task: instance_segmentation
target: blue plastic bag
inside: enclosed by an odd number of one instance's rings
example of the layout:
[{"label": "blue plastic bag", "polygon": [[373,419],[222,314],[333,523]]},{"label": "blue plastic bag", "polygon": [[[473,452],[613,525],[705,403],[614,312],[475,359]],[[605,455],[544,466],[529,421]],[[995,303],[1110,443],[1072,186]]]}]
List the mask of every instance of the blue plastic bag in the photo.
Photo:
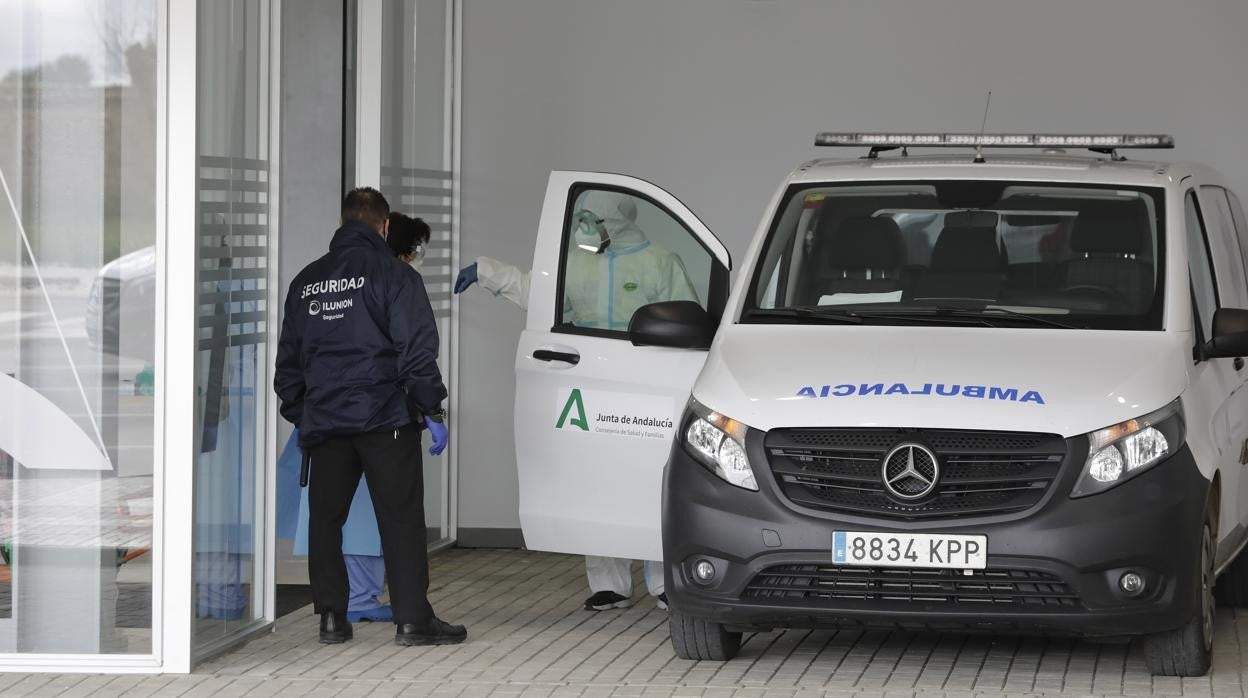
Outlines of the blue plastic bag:
[{"label": "blue plastic bag", "polygon": [[278,458],[277,470],[276,524],[278,538],[295,539],[299,524],[301,489],[299,485],[299,472],[301,464],[301,451],[298,445],[298,430],[295,429]]}]

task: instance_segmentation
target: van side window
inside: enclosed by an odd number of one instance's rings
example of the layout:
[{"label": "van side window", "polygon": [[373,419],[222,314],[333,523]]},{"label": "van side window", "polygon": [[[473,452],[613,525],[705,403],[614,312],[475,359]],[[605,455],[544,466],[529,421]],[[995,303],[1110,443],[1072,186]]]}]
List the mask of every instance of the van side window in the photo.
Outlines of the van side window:
[{"label": "van side window", "polygon": [[624,337],[633,314],[639,307],[652,303],[677,300],[695,301],[707,309],[714,264],[713,256],[678,218],[652,201],[634,192],[584,187],[575,194],[566,225],[565,252],[559,280],[562,293],[557,309],[556,331],[579,332]]},{"label": "van side window", "polygon": [[1218,298],[1204,223],[1194,190],[1189,190],[1185,198],[1185,223],[1189,268],[1197,316],[1198,342],[1211,337],[1212,319],[1218,307]]},{"label": "van side window", "polygon": [[1229,202],[1232,214],[1233,222],[1237,238],[1246,269],[1248,269],[1248,218],[1245,218],[1245,212],[1239,200],[1234,193],[1228,190],[1224,190]]},{"label": "van side window", "polygon": [[1218,186],[1201,186],[1199,195],[1206,226],[1207,237],[1212,254],[1218,283],[1219,297],[1225,307],[1248,308],[1248,283],[1245,279],[1245,270],[1243,256],[1238,242],[1229,200],[1225,189]]}]

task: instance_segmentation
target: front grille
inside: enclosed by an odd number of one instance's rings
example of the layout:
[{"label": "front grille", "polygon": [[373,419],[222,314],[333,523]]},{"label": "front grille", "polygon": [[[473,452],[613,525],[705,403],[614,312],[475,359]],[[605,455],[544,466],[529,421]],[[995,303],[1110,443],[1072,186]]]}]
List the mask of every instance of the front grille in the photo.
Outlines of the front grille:
[{"label": "front grille", "polygon": [[[784,495],[796,504],[813,508],[903,519],[998,514],[1025,510],[1037,504],[1058,475],[1067,447],[1061,436],[1047,434],[945,430],[870,429],[782,429],[769,432],[765,444],[770,467]],[[906,500],[893,496],[884,488],[882,461],[893,447],[904,442],[924,445],[935,453],[941,471],[932,492],[919,500]]]},{"label": "front grille", "polygon": [[1046,573],[1023,570],[997,569],[975,570],[969,575],[961,570],[906,569],[900,568],[867,568],[793,564],[769,567],[755,577],[743,593],[743,598],[792,601],[831,600],[852,600],[914,603],[981,608],[988,606],[1008,606],[1024,610],[1056,610],[1081,608],[1082,604],[1066,583],[1054,576]]}]

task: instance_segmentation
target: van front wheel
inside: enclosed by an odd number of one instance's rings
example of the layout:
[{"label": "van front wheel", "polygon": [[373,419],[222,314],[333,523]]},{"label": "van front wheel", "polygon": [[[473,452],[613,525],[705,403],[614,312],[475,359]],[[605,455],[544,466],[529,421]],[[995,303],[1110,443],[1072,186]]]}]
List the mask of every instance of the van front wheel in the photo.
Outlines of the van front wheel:
[{"label": "van front wheel", "polygon": [[737,655],[741,645],[742,633],[727,631],[722,624],[695,618],[672,609],[669,614],[669,623],[671,642],[676,655],[682,659],[724,661],[730,660]]},{"label": "van front wheel", "polygon": [[1203,676],[1208,672],[1211,662],[1214,610],[1214,558],[1212,524],[1206,521],[1202,531],[1200,563],[1197,582],[1198,600],[1195,617],[1178,629],[1148,637],[1145,646],[1146,664],[1151,674],[1166,676]]}]

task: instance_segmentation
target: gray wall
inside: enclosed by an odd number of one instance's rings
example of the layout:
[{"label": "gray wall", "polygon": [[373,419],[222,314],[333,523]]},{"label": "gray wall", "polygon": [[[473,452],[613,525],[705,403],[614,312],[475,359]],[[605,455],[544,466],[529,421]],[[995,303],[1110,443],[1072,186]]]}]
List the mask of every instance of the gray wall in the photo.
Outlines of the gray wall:
[{"label": "gray wall", "polygon": [[[1248,198],[1248,82],[1243,75],[1248,62],[1248,2],[1222,1],[1121,0],[1032,2],[991,0],[828,2],[824,0],[637,0],[625,3],[600,0],[464,0],[461,250],[465,260],[484,254],[525,266],[530,265],[546,177],[550,169],[607,170],[639,176],[665,187],[697,212],[739,259],[782,175],[817,152],[810,144],[819,129],[977,130],[988,89],[994,92],[988,129],[1019,131],[1165,131],[1175,134],[1179,148],[1167,157],[1201,160],[1229,175],[1241,198]],[[514,348],[523,320],[517,309],[476,289],[461,302],[459,430],[470,437],[460,441],[460,529],[518,527],[512,422]]]}]

